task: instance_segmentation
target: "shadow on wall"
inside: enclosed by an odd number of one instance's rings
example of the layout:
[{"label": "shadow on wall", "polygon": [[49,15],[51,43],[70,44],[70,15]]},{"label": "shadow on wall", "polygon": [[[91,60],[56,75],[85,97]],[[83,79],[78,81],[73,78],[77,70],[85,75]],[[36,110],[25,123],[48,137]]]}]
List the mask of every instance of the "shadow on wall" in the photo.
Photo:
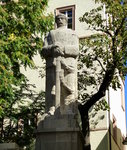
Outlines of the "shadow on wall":
[{"label": "shadow on wall", "polygon": [[116,128],[118,127],[113,124],[115,123],[110,121],[110,128],[108,129],[102,129],[98,130],[100,129],[91,130],[91,144],[92,150],[126,150],[126,146],[124,144],[123,146],[123,141],[125,137],[123,137],[123,136],[120,129],[118,128]]}]

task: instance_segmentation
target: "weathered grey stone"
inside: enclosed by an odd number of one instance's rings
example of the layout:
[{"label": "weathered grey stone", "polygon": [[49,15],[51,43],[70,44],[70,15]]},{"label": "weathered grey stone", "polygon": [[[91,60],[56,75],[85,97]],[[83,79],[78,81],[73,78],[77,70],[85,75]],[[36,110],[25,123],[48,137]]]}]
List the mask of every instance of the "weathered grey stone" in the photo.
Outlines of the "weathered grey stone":
[{"label": "weathered grey stone", "polygon": [[49,116],[45,117],[45,119],[39,122],[41,123],[38,124],[37,133],[38,131],[44,129],[42,130],[52,129],[56,129],[56,130],[60,128],[62,129],[66,128],[70,128],[73,129],[78,128],[78,124],[76,116],[73,116],[72,114],[70,115],[60,115],[56,117],[55,115],[51,116]]},{"label": "weathered grey stone", "polygon": [[1,143],[0,146],[0,150],[20,150],[18,145],[15,143]]},{"label": "weathered grey stone", "polygon": [[83,138],[80,133],[79,130],[73,129],[74,130],[68,129],[63,129],[65,130],[58,129],[60,130],[57,130],[53,131],[55,130],[44,131],[40,131],[37,138],[38,138],[38,139],[36,143],[36,147],[37,149],[35,150],[83,150],[83,143],[82,145],[83,141]]},{"label": "weathered grey stone", "polygon": [[77,120],[76,115],[71,115],[73,114],[67,115],[63,115],[57,114],[59,115],[46,116],[44,120],[40,121],[40,122],[36,131],[36,146],[35,150],[60,150],[58,149],[65,150],[83,150],[83,138],[79,128]]},{"label": "weathered grey stone", "polygon": [[41,54],[46,60],[46,113],[42,117],[42,119],[38,125],[36,133],[36,144],[35,149],[38,150],[83,150],[82,138],[77,121],[77,94],[77,58],[79,51],[79,43],[78,38],[74,31],[66,28],[67,20],[65,15],[61,14],[56,17],[57,29],[49,32],[45,39],[45,43]]},{"label": "weathered grey stone", "polygon": [[75,117],[77,116],[73,116],[72,114],[70,115],[60,115],[56,117],[54,116],[56,115],[44,117],[46,118],[40,122],[37,129],[36,134],[36,143],[35,150],[83,150],[83,138],[78,125],[77,119]]},{"label": "weathered grey stone", "polygon": [[58,28],[54,30],[51,30],[45,38],[45,41],[44,46],[41,53],[44,58],[45,56],[46,62],[46,109],[47,113],[49,111],[51,107],[55,106],[56,110],[59,106],[61,114],[75,113],[74,106],[73,108],[74,104],[77,99],[77,58],[79,51],[79,41],[77,36],[73,30],[69,29],[66,28],[66,20],[63,15],[57,15],[56,20],[57,26]]}]

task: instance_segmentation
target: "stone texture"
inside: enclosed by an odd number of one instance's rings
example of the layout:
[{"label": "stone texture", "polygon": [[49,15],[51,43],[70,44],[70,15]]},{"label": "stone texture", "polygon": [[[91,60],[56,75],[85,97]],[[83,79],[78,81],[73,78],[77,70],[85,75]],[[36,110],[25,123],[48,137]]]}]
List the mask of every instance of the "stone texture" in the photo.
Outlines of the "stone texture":
[{"label": "stone texture", "polygon": [[36,143],[36,150],[83,150],[83,146],[82,143],[83,143],[82,141],[83,139],[78,129],[77,130],[75,129],[71,130],[73,129],[66,129],[62,130],[60,129],[58,130],[40,131],[38,134],[38,139]]},{"label": "stone texture", "polygon": [[74,105],[73,105],[77,99],[77,57],[79,53],[79,41],[77,36],[73,30],[69,29],[66,28],[66,20],[67,19],[62,16],[58,16],[57,18],[56,16],[57,29],[53,30],[50,31],[45,38],[44,46],[41,53],[42,55],[46,60],[46,112],[48,112],[53,105],[56,109],[60,106],[60,110],[61,114],[75,113],[74,112]]},{"label": "stone texture", "polygon": [[0,150],[20,150],[18,145],[15,143],[1,143],[0,146]]},{"label": "stone texture", "polygon": [[79,41],[77,36],[73,30],[66,28],[67,23],[67,19],[65,15],[61,14],[56,17],[57,29],[50,31],[45,38],[45,42],[41,54],[46,60],[46,111],[38,125],[36,133],[36,144],[35,149],[38,150],[83,150],[83,142],[80,130],[78,125],[77,118],[77,63],[77,59],[79,51]]}]

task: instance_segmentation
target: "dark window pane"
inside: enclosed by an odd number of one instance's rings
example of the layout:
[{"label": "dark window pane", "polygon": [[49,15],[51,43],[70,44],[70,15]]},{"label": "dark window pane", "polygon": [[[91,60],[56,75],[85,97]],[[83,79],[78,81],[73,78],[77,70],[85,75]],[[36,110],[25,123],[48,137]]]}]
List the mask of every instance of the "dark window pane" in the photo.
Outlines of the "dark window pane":
[{"label": "dark window pane", "polygon": [[72,10],[68,11],[67,10],[68,17],[72,17]]},{"label": "dark window pane", "polygon": [[68,20],[68,24],[72,23],[72,18],[69,18]]},{"label": "dark window pane", "polygon": [[70,24],[68,24],[68,28],[71,28],[72,30],[72,23]]}]

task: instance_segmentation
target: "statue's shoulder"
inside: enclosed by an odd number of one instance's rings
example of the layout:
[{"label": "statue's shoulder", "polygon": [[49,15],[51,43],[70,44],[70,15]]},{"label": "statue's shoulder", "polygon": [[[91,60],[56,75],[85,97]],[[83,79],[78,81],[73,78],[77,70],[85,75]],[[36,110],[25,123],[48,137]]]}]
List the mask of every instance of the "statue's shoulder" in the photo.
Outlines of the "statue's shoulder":
[{"label": "statue's shoulder", "polygon": [[55,30],[51,30],[45,34],[45,37],[50,36],[53,32],[54,34]]},{"label": "statue's shoulder", "polygon": [[71,33],[75,33],[75,31],[71,29],[67,28],[66,30]]},{"label": "statue's shoulder", "polygon": [[71,37],[72,36],[78,38],[78,37],[75,31],[71,29],[65,28],[56,28],[58,29],[51,30],[49,33],[49,37],[56,38],[54,37],[59,36],[57,37],[65,35],[66,38],[66,36]]},{"label": "statue's shoulder", "polygon": [[50,30],[50,31],[46,33],[45,38],[49,39],[50,40],[55,33],[55,30]]},{"label": "statue's shoulder", "polygon": [[56,32],[56,29],[52,29],[54,30],[50,30],[49,33],[50,34],[52,34]]},{"label": "statue's shoulder", "polygon": [[75,30],[70,29],[66,29],[66,31],[70,34],[77,36],[77,34]]},{"label": "statue's shoulder", "polygon": [[74,38],[79,39],[78,35],[75,30],[69,29],[68,28],[68,32],[70,35],[71,36]]},{"label": "statue's shoulder", "polygon": [[53,30],[52,29],[49,33],[51,34],[56,33],[62,31],[62,32],[66,32],[74,34],[75,34],[77,33],[73,30],[68,28],[58,28]]}]

